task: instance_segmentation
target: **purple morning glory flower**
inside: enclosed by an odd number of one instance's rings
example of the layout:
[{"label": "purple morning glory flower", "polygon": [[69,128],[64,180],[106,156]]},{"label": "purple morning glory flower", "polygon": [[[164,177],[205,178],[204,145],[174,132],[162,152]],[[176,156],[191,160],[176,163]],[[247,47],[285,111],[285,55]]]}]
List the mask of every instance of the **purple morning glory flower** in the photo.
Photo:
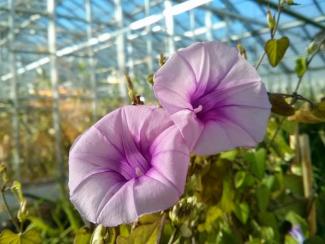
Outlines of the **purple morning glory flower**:
[{"label": "purple morning glory flower", "polygon": [[289,234],[296,240],[298,244],[303,244],[305,239],[304,235],[300,227],[300,225],[296,225],[290,230]]},{"label": "purple morning glory flower", "polygon": [[70,199],[83,217],[91,222],[108,226],[114,226],[135,221],[139,215],[163,210],[170,207],[178,200],[184,189],[189,160],[189,150],[178,130],[163,109],[146,106],[126,106],[109,113],[84,133],[74,144],[69,155],[69,181]]},{"label": "purple morning glory flower", "polygon": [[252,147],[262,140],[264,136],[267,122],[270,112],[270,105],[265,87],[255,69],[243,58],[239,54],[237,50],[219,42],[206,42],[202,43],[196,43],[175,53],[156,73],[154,77],[154,92],[160,103],[171,115],[172,119],[175,123],[191,149],[197,154],[208,155],[241,146]]}]

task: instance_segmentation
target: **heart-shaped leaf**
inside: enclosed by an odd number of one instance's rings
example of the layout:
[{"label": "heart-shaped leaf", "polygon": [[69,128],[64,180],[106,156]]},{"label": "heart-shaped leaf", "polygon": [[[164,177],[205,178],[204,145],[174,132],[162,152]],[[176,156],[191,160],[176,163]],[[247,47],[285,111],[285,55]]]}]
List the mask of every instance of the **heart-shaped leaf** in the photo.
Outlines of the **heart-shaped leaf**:
[{"label": "heart-shaped leaf", "polygon": [[23,233],[15,233],[10,230],[6,229],[2,231],[0,235],[0,243],[4,243],[21,244],[41,244],[42,242],[42,240],[40,234],[35,229],[31,229],[26,231]]},{"label": "heart-shaped leaf", "polygon": [[282,59],[285,54],[286,51],[289,46],[289,40],[287,37],[283,37],[279,39],[272,39],[267,41],[265,45],[264,49],[268,57],[269,62],[273,67],[277,66]]}]

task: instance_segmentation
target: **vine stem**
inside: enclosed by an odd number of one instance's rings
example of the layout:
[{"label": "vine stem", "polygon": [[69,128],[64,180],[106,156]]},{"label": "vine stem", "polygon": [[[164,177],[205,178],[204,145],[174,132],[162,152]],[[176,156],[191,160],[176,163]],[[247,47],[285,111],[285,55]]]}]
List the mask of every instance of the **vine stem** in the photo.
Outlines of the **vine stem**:
[{"label": "vine stem", "polygon": [[[278,6],[278,10],[277,19],[275,25],[275,27],[271,30],[270,34],[271,36],[271,40],[273,40],[279,25],[280,17],[282,9],[282,6],[281,1],[279,1]],[[258,70],[258,69],[262,63],[266,54],[266,53],[265,49],[263,53],[260,57],[256,65],[255,64],[255,69]]]},{"label": "vine stem", "polygon": [[260,57],[255,67],[256,70],[258,70],[258,69],[262,63],[263,60],[266,54],[265,50],[262,55]]},{"label": "vine stem", "polygon": [[19,226],[13,214],[10,209],[7,201],[5,196],[4,189],[3,187],[1,190],[1,194],[5,207],[5,208],[15,227],[17,231],[17,232],[21,232],[21,228]]},{"label": "vine stem", "polygon": [[168,242],[168,244],[172,244],[175,238],[177,230],[177,228],[175,228],[174,231],[173,231],[171,236]]},{"label": "vine stem", "polygon": [[159,232],[157,240],[157,243],[160,243],[161,238],[164,226],[166,219],[166,213],[163,213],[160,223]]},{"label": "vine stem", "polygon": [[311,62],[315,56],[318,52],[320,48],[320,45],[309,58],[306,63],[306,72],[301,76],[300,76],[294,91],[293,94],[296,94],[297,93],[299,89],[303,78],[305,73],[306,73],[308,69]]},{"label": "vine stem", "polygon": [[[294,105],[297,101],[297,98],[299,98],[308,102],[313,106],[313,104],[310,100],[303,97],[297,94],[298,91],[300,87],[302,81],[305,74],[308,70],[310,64],[313,59],[318,52],[320,48],[320,45],[308,59],[306,63],[306,69],[305,73],[301,76],[299,78],[296,86],[292,94],[291,95],[293,98],[290,104],[290,105]],[[270,141],[269,145],[272,145],[276,137],[279,132],[282,125],[285,119],[285,117],[283,117],[280,121],[280,122]]]}]

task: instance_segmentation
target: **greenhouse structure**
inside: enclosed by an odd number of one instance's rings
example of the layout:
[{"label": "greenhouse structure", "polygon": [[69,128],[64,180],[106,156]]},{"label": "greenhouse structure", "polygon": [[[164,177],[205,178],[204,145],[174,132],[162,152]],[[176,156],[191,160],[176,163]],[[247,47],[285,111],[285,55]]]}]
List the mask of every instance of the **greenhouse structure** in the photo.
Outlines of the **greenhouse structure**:
[{"label": "greenhouse structure", "polygon": [[[325,0],[66,0],[0,0],[0,183],[2,195],[0,202],[0,243],[29,243],[285,243],[325,243],[325,13]],[[181,151],[188,156],[183,175],[175,165],[176,178],[161,176],[178,189],[177,198],[167,204],[168,191],[146,194],[137,192],[136,184],[149,174],[139,161],[144,160],[153,168],[153,152],[147,158],[141,145],[146,134],[160,136],[150,127],[159,126],[158,113],[148,121],[141,111],[148,105],[157,105],[171,117],[166,119],[180,130],[182,143],[165,142],[175,148],[167,150]],[[133,149],[125,141],[129,140],[123,130],[122,147],[123,161],[117,170],[123,179],[132,181],[122,171],[136,161],[132,174],[135,215],[140,218],[132,217],[128,192],[113,189],[105,179],[95,185],[90,179],[99,179],[107,170],[110,174],[112,169],[107,165],[92,172],[92,168],[113,156],[110,151],[97,155],[104,142],[110,144],[120,153],[115,137],[100,131],[100,118],[119,108],[126,114],[125,120],[140,116],[149,132],[142,132]],[[236,103],[222,103],[222,107],[256,107],[246,125],[225,129],[225,136],[230,142],[213,151],[214,134],[201,146],[202,135],[195,138],[196,127],[176,115],[181,109],[192,75],[197,89],[185,102],[192,104],[183,111],[191,110],[195,119],[220,123],[220,128],[227,128],[226,122],[218,117],[225,114],[213,101],[236,99]],[[248,86],[234,95],[227,84],[213,95],[211,88],[206,98],[196,95],[205,76],[221,69],[228,69],[216,87],[233,74],[241,82],[263,82],[267,91],[251,88],[245,97]],[[107,118],[107,127],[112,128],[119,136],[119,128],[112,116]],[[227,64],[236,49],[243,68],[235,63]],[[87,138],[93,128],[97,128],[100,134],[98,141]],[[247,139],[234,139],[237,129],[246,133]],[[202,115],[210,104],[218,115]],[[79,172],[76,161],[80,166],[81,184],[73,172]],[[206,50],[214,45],[219,48],[214,59],[214,49]],[[205,54],[189,50],[202,47]],[[258,133],[262,125],[261,139],[254,139]],[[99,205],[96,194],[104,194]],[[127,111],[140,107],[128,117]],[[94,153],[92,162],[85,153]],[[192,137],[189,147],[186,132]],[[236,118],[247,114],[237,111]],[[181,164],[178,154],[177,159],[167,158]],[[178,180],[183,177],[184,183],[174,183]],[[81,190],[90,192],[81,197]],[[177,184],[185,185],[180,191]],[[253,137],[255,145],[248,142]],[[79,182],[76,187],[70,182]]]}]

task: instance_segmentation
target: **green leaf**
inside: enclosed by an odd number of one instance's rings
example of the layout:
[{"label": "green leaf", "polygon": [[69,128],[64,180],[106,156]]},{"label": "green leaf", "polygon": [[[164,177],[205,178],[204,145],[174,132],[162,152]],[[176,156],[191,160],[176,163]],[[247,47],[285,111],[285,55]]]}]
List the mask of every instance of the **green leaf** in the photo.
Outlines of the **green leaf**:
[{"label": "green leaf", "polygon": [[267,208],[269,202],[270,196],[270,191],[267,186],[266,186],[263,184],[256,189],[256,194],[257,204],[258,206],[261,211],[265,211]]},{"label": "green leaf", "polygon": [[235,187],[238,188],[242,186],[245,181],[246,176],[246,172],[242,171],[238,171],[235,176]]},{"label": "green leaf", "polygon": [[130,231],[127,225],[124,224],[119,226],[119,230],[120,236],[124,237],[128,237],[130,233]]},{"label": "green leaf", "polygon": [[2,231],[0,235],[0,243],[20,244],[38,244],[42,243],[42,240],[40,234],[35,229],[31,229],[26,231],[23,233],[15,233],[10,230],[6,229]]},{"label": "green leaf", "polygon": [[160,219],[156,219],[153,223],[148,223],[140,225],[133,230],[128,237],[124,237],[120,236],[117,239],[117,243],[120,244],[128,243],[129,244],[156,244],[158,241],[161,231],[163,227],[162,218],[158,218]]},{"label": "green leaf", "polygon": [[214,243],[223,244],[237,244],[242,243],[242,242],[237,235],[233,235],[235,234],[228,230],[221,231],[218,237],[216,242]]},{"label": "green leaf", "polygon": [[262,149],[260,149],[254,153],[255,152],[250,152],[245,155],[245,160],[249,162],[250,164],[250,169],[252,173],[253,174],[260,179],[263,178],[265,171],[266,154],[266,150],[261,148]]},{"label": "green leaf", "polygon": [[323,239],[319,236],[316,236],[312,237],[306,240],[304,243],[309,244],[323,244],[325,243],[325,239]]},{"label": "green leaf", "polygon": [[275,215],[273,213],[264,211],[262,211],[258,213],[258,219],[260,224],[264,226],[268,226],[273,228],[276,229],[277,227],[277,223]]},{"label": "green leaf", "polygon": [[102,225],[98,225],[95,229],[91,237],[91,244],[104,244],[104,240],[105,230],[106,230],[104,226]]},{"label": "green leaf", "polygon": [[200,173],[199,172],[197,178],[200,180],[194,185],[197,190],[200,185],[200,191],[198,191],[198,196],[199,200],[205,203],[214,204],[219,203],[222,196],[223,186],[224,179],[228,176],[232,164],[229,160],[222,159],[216,162],[208,164]]},{"label": "green leaf", "polygon": [[255,154],[256,164],[256,173],[259,177],[263,177],[265,172],[266,156],[266,150],[263,148],[259,149],[258,149]]},{"label": "green leaf", "polygon": [[223,152],[220,154],[220,158],[222,159],[226,159],[230,161],[233,161],[236,157],[238,153],[238,151],[236,150],[230,150],[232,151]]},{"label": "green leaf", "polygon": [[119,244],[128,244],[128,240],[127,237],[119,236],[118,235],[116,243]]},{"label": "green leaf", "polygon": [[276,180],[274,175],[267,175],[269,176],[265,176],[262,180],[263,184],[267,186],[270,191],[271,189],[271,192],[275,183],[275,179]]},{"label": "green leaf", "polygon": [[296,59],[296,62],[295,71],[298,77],[302,77],[305,73],[307,69],[307,61],[306,57],[300,57]]},{"label": "green leaf", "polygon": [[161,219],[161,215],[159,213],[155,213],[153,214],[148,214],[141,216],[140,220],[139,218],[139,223],[144,224],[149,224],[153,223],[158,220]]},{"label": "green leaf", "polygon": [[274,240],[274,232],[273,228],[269,227],[262,227],[261,230],[261,236],[263,240],[266,240],[266,243],[275,243],[273,242]]},{"label": "green leaf", "polygon": [[91,236],[91,232],[90,234],[87,230],[88,229],[82,228],[80,229],[76,232],[76,234],[74,240],[74,244],[89,244]]},{"label": "green leaf", "polygon": [[239,205],[237,204],[234,210],[235,216],[244,224],[246,224],[247,221],[249,216],[249,207],[247,203],[240,203]]},{"label": "green leaf", "polygon": [[210,206],[208,209],[205,220],[205,222],[201,224],[199,224],[198,229],[201,232],[205,231],[210,232],[212,231],[213,225],[216,220],[223,216],[223,211],[217,206]]},{"label": "green leaf", "polygon": [[42,219],[38,217],[30,216],[28,218],[31,222],[30,226],[39,230],[42,232],[44,232],[49,235],[52,236],[58,236],[59,234],[59,229],[56,229],[52,227]]},{"label": "green leaf", "polygon": [[254,185],[256,181],[255,177],[251,174],[246,174],[245,180],[243,184],[244,187],[249,187]]},{"label": "green leaf", "polygon": [[222,195],[220,203],[220,206],[223,211],[227,213],[233,211],[234,207],[234,202],[235,192],[232,185],[232,181],[230,177],[226,177],[223,183],[223,188]]},{"label": "green leaf", "polygon": [[270,212],[268,212],[262,211],[258,213],[258,220],[260,225],[262,226],[271,227],[273,230],[273,237],[275,242],[273,243],[279,243],[280,234],[279,233],[278,227],[279,225],[276,218],[275,214]]},{"label": "green leaf", "polygon": [[265,45],[264,49],[268,57],[269,62],[273,67],[277,66],[284,56],[286,51],[289,46],[289,40],[287,37],[283,37],[279,39],[272,39],[267,41]]},{"label": "green leaf", "polygon": [[303,184],[301,176],[299,176],[291,174],[289,176],[289,174],[285,176],[284,181],[284,186],[285,188],[290,190],[290,192],[296,195],[300,196],[304,196],[303,188]]},{"label": "green leaf", "polygon": [[284,244],[298,244],[300,243],[296,240],[290,235],[285,235],[285,239]]},{"label": "green leaf", "polygon": [[290,222],[291,222],[292,225],[299,225],[303,233],[306,235],[308,231],[308,225],[306,219],[303,218],[295,212],[293,211],[289,211],[285,217],[285,219]]}]

